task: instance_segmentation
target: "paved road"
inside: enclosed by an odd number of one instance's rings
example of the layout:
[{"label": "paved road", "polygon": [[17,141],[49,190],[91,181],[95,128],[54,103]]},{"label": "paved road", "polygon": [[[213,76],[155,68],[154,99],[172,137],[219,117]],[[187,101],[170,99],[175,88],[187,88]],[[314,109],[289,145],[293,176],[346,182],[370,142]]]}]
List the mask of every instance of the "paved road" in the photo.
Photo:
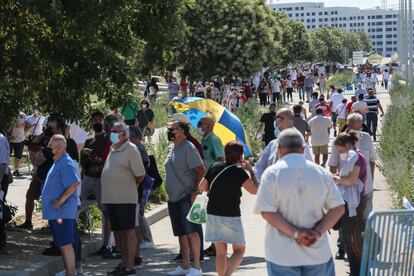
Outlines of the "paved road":
[{"label": "paved road", "polygon": [[[266,275],[264,255],[264,221],[259,216],[252,213],[255,197],[244,192],[242,199],[241,207],[242,209],[242,218],[246,234],[247,246],[246,254],[243,263],[234,275],[246,276],[259,275]],[[137,275],[165,275],[166,272],[175,267],[177,263],[170,261],[178,251],[178,241],[173,236],[169,216],[152,226],[152,230],[156,245],[156,249],[147,250],[143,250],[142,254],[144,261],[144,266],[137,271]],[[375,174],[374,209],[378,210],[390,208],[392,203],[390,194],[384,176],[377,170]],[[85,275],[104,275],[111,267],[115,267],[119,261],[117,260],[103,260],[98,257],[91,257],[84,262],[85,268]],[[338,276],[344,276],[348,275],[349,268],[344,261],[335,261],[335,267]],[[214,259],[207,259],[202,266],[205,275],[215,275],[214,271]],[[335,255],[336,249],[337,232],[332,230],[332,235],[329,236],[332,252]],[[389,95],[383,92],[379,91],[378,96],[383,104],[384,108],[390,103]]]}]

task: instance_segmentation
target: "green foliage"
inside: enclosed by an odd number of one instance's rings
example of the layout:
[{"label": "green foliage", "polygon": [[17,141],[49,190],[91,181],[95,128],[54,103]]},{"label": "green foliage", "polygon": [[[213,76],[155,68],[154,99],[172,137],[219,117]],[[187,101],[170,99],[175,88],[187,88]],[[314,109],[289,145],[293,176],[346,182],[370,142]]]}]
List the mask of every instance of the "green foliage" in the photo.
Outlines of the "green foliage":
[{"label": "green foliage", "polygon": [[321,61],[325,61],[344,62],[344,48],[347,48],[347,59],[351,58],[353,51],[371,51],[371,43],[367,34],[363,32],[352,32],[337,28],[327,27],[316,29],[310,33],[310,45],[314,59]]},{"label": "green foliage", "polygon": [[214,75],[248,77],[262,68],[268,61],[271,52],[276,48],[279,34],[279,30],[276,26],[272,12],[265,5],[263,1],[240,0],[214,0],[208,1],[196,0],[195,5],[184,14],[188,29],[182,47],[178,48],[179,54],[179,60],[184,69],[184,73],[192,78],[203,77],[209,78]]},{"label": "green foliage", "polygon": [[78,230],[83,233],[87,233],[86,232],[90,233],[95,229],[99,229],[102,225],[102,217],[101,212],[97,206],[96,204],[89,206],[85,211],[79,214],[79,217],[77,221]]},{"label": "green foliage", "polygon": [[277,26],[280,27],[282,33],[281,37],[282,55],[280,56],[281,62],[284,66],[290,63],[300,63],[308,61],[312,58],[310,39],[309,35],[306,30],[305,26],[300,22],[293,20],[287,18],[286,14],[278,12],[274,14],[277,21]]},{"label": "green foliage", "polygon": [[380,169],[386,177],[389,184],[394,195],[394,202],[396,207],[401,208],[402,197],[407,197],[412,203],[414,199],[414,130],[412,126],[414,125],[414,101],[412,97],[413,90],[406,87],[399,83],[400,77],[394,77],[393,81],[393,85],[390,92],[392,103],[389,107],[385,116],[382,131],[382,135],[379,144],[379,153],[381,161]]},{"label": "green foliage", "polygon": [[337,88],[345,88],[346,84],[351,84],[354,77],[354,75],[351,71],[347,71],[336,74],[328,79],[326,84],[327,86],[332,85],[333,85]]},{"label": "green foliage", "polygon": [[154,155],[157,162],[159,172],[163,180],[163,184],[157,189],[153,191],[150,196],[150,202],[158,203],[163,202],[167,200],[167,194],[165,188],[165,177],[166,173],[165,171],[164,162],[166,159],[168,152],[169,141],[168,141],[165,130],[159,130],[158,134],[158,138],[156,143],[147,144],[150,155]]},{"label": "green foliage", "polygon": [[266,110],[266,109],[258,107],[256,101],[250,100],[247,105],[242,107],[236,112],[236,116],[239,118],[243,125],[247,134],[248,134],[251,146],[251,150],[253,154],[253,159],[258,160],[260,154],[263,148],[264,144],[260,139],[254,138],[257,131],[258,127],[260,123],[260,119],[262,115]]}]

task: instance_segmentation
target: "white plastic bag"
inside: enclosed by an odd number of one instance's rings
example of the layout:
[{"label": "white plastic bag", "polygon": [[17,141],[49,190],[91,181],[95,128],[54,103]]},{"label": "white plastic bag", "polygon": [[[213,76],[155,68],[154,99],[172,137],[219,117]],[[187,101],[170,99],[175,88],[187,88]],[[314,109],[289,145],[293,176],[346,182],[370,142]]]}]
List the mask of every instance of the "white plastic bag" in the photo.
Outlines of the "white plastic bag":
[{"label": "white plastic bag", "polygon": [[189,221],[196,224],[202,224],[206,222],[206,218],[207,210],[208,199],[207,192],[203,192],[202,194],[197,195],[197,196],[194,201],[186,218]]}]

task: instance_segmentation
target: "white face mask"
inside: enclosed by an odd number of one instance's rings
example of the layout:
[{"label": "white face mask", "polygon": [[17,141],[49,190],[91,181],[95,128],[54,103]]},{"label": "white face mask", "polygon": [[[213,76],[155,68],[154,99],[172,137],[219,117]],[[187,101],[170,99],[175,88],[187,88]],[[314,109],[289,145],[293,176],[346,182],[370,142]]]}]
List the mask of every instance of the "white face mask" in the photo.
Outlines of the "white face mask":
[{"label": "white face mask", "polygon": [[205,131],[201,128],[197,128],[197,133],[202,136],[206,135],[205,134]]},{"label": "white face mask", "polygon": [[347,159],[347,157],[348,153],[340,153],[340,158],[342,161],[346,161]]},{"label": "white face mask", "polygon": [[149,108],[148,107],[148,105],[146,104],[142,104],[142,108],[145,109]]}]

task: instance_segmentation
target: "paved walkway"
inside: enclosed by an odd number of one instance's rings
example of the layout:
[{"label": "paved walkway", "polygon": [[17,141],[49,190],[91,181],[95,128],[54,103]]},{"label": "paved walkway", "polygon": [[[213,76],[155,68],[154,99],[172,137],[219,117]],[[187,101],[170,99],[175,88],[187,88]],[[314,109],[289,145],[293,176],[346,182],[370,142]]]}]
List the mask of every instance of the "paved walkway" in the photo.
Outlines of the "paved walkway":
[{"label": "paved walkway", "polygon": [[[247,193],[243,193],[241,206],[242,210],[242,218],[245,230],[247,244],[247,248],[244,261],[234,275],[246,276],[259,275],[266,275],[266,267],[264,257],[264,220],[259,216],[252,213],[255,197]],[[137,275],[165,275],[167,271],[175,267],[177,263],[170,261],[178,252],[178,240],[173,237],[169,216],[152,226],[152,230],[156,246],[155,249],[141,251],[144,262],[144,266],[137,270]],[[374,185],[375,189],[374,194],[374,210],[390,209],[392,203],[390,194],[384,176],[376,169]],[[118,264],[119,260],[112,260],[108,261],[96,256],[85,259],[84,266],[85,270],[84,275],[105,275],[108,270]],[[201,266],[206,275],[215,275],[215,265],[214,258],[206,260]],[[347,276],[349,269],[347,263],[343,261],[335,261],[335,267],[338,276]],[[336,252],[337,231],[332,231],[329,237],[333,256]],[[379,91],[378,96],[385,108],[390,103],[389,94]],[[333,137],[330,138],[332,143]]]}]

